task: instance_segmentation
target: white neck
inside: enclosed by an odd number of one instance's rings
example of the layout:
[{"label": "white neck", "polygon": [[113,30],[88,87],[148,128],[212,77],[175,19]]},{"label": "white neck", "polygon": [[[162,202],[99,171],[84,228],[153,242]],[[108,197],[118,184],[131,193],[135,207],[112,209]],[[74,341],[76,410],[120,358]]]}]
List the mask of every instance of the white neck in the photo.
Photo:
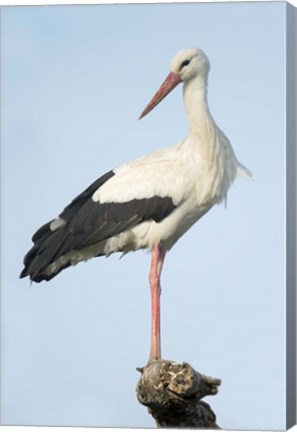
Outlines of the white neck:
[{"label": "white neck", "polygon": [[207,130],[214,125],[214,122],[208,108],[207,97],[207,81],[205,77],[201,76],[197,76],[184,84],[183,91],[185,108],[188,115],[189,135],[195,136],[199,138],[203,134],[207,133]]},{"label": "white neck", "polygon": [[[207,81],[205,77],[197,76],[184,84],[184,101],[186,110],[188,115],[189,133],[188,139],[184,140],[185,145],[193,145],[199,149],[199,153],[202,157],[203,163],[200,167],[200,172],[206,171],[205,178],[212,179],[212,190],[211,194],[219,200],[219,202],[226,198],[227,192],[236,175],[238,164],[236,157],[229,141],[217,126],[209,111],[207,100]],[[192,158],[194,153],[192,152]]]}]

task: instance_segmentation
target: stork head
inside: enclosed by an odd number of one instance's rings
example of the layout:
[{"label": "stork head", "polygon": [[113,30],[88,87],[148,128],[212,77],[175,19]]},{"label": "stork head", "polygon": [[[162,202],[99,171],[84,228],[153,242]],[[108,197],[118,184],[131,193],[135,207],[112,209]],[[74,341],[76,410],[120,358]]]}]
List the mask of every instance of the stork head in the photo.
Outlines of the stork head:
[{"label": "stork head", "polygon": [[207,77],[210,66],[209,65],[209,61],[207,57],[201,49],[197,48],[193,48],[191,49],[184,49],[178,52],[174,57],[171,62],[171,72],[172,72],[180,76],[181,81],[186,82],[199,75],[205,77]]},{"label": "stork head", "polygon": [[184,49],[178,52],[171,61],[171,66],[169,74],[162,84],[160,88],[149,103],[140,116],[139,119],[143,118],[147,114],[157,105],[181,82],[186,83],[199,76],[200,76],[206,81],[210,66],[208,58],[200,48],[193,48],[189,49]]}]

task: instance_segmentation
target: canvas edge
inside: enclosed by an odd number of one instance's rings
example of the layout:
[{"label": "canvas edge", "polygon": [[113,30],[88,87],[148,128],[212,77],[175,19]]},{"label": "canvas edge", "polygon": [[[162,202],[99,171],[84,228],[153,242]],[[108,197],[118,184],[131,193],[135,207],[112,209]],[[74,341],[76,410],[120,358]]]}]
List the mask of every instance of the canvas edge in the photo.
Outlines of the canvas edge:
[{"label": "canvas edge", "polygon": [[297,33],[296,29],[297,17],[297,9],[287,2],[286,7],[286,277],[286,350],[286,429],[290,428],[296,424],[296,141],[297,135],[296,120],[297,116],[296,105],[296,50],[297,46],[296,39]]}]

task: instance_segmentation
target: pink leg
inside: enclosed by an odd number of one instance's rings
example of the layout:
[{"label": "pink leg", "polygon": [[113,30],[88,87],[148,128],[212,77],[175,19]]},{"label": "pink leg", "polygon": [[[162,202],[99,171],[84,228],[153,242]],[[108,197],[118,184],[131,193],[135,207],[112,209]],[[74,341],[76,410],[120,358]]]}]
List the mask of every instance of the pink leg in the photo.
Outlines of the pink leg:
[{"label": "pink leg", "polygon": [[163,264],[166,252],[162,251],[159,245],[155,245],[152,250],[152,254],[149,278],[151,293],[152,320],[151,337],[151,344],[149,360],[150,361],[161,358],[161,351],[160,328],[160,299],[161,291],[160,278]]}]

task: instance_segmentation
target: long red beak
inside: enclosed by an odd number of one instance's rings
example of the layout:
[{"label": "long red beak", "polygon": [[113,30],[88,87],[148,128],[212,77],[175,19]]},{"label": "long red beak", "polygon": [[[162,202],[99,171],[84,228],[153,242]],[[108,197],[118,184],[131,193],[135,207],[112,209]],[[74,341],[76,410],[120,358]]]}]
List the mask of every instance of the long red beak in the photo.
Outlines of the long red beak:
[{"label": "long red beak", "polygon": [[154,108],[181,82],[181,79],[179,75],[173,72],[170,72],[166,79],[164,81],[161,86],[152,99],[141,114],[139,118],[140,119],[144,117],[147,114]]}]

